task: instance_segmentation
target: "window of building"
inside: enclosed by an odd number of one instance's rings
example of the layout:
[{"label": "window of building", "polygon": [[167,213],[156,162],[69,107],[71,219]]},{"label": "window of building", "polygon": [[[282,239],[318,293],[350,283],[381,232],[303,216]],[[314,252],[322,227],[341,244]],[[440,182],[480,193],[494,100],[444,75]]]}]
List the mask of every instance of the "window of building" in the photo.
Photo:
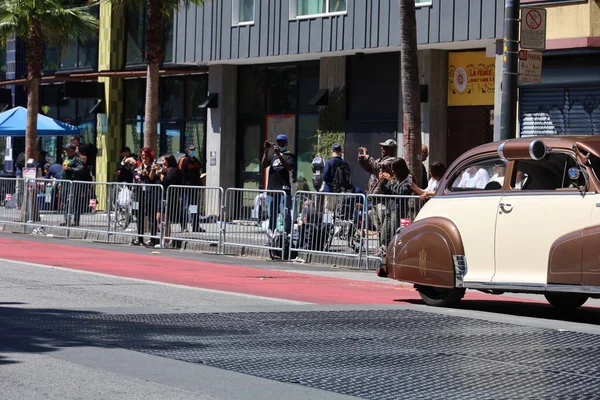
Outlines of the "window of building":
[{"label": "window of building", "polygon": [[[147,12],[145,7],[137,9],[128,9],[126,16],[126,52],[125,59],[126,65],[137,65],[145,63],[145,41],[147,17]],[[163,49],[165,53],[163,61],[168,63],[173,61],[173,32],[174,26],[171,18],[165,18],[164,22],[163,37]]]},{"label": "window of building", "polygon": [[291,13],[290,17],[295,18],[299,17],[314,16],[341,13],[345,13],[347,10],[347,0],[290,0],[290,9]]},{"label": "window of building", "polygon": [[[197,146],[198,154],[205,155],[205,129],[206,111],[197,107],[206,99],[207,81],[207,75],[193,75],[185,77],[178,77],[162,78],[160,83],[159,116],[158,130],[159,134],[159,154],[182,152],[186,144],[191,143]],[[124,107],[125,121],[125,136],[122,144],[137,152],[143,147],[145,95],[145,79],[127,79],[125,83],[125,103]],[[200,157],[201,162],[205,163],[205,157]]]},{"label": "window of building", "polygon": [[232,24],[235,25],[245,24],[249,24],[254,22],[255,0],[233,0],[232,15]]},{"label": "window of building", "polygon": [[[43,72],[53,72],[62,70],[66,71],[79,69],[92,70],[96,70],[98,63],[98,31],[86,40],[81,40],[77,38],[70,38],[61,46],[49,45],[45,47],[43,59]],[[96,6],[91,9],[90,13],[98,18],[100,9]]]},{"label": "window of building", "polygon": [[0,80],[5,80],[6,76],[7,68],[6,69],[7,61],[6,46],[4,45],[0,45]]}]

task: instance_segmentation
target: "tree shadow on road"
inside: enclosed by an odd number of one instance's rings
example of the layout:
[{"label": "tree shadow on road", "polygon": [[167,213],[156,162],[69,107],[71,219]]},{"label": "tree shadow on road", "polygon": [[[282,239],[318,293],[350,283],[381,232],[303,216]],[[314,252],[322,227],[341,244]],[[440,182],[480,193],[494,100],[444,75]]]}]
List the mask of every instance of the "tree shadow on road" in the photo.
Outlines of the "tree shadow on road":
[{"label": "tree shadow on road", "polygon": [[224,318],[215,314],[110,314],[95,312],[58,309],[34,309],[0,306],[0,365],[15,363],[10,357],[10,353],[48,353],[71,347],[118,347],[141,352],[160,354],[173,349],[194,352],[241,335],[260,335],[259,325],[236,323],[235,319]]}]

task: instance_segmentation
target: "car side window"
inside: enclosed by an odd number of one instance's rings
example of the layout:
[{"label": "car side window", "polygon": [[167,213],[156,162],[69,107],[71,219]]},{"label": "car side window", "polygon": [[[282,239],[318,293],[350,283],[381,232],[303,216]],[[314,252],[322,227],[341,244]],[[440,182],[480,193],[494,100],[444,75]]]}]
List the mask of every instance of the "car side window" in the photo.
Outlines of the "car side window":
[{"label": "car side window", "polygon": [[466,165],[458,170],[454,175],[448,188],[449,192],[476,191],[480,191],[499,190],[503,187],[504,183],[506,167],[506,163],[499,158],[490,158],[492,159],[479,160]]},{"label": "car side window", "polygon": [[568,172],[570,168],[578,166],[574,158],[567,154],[557,153],[555,154],[550,154],[542,160],[521,160],[516,162],[511,179],[511,188],[519,190],[544,190],[548,191],[571,188],[575,189],[585,185],[585,177],[582,173],[577,181],[572,181],[569,177]]}]

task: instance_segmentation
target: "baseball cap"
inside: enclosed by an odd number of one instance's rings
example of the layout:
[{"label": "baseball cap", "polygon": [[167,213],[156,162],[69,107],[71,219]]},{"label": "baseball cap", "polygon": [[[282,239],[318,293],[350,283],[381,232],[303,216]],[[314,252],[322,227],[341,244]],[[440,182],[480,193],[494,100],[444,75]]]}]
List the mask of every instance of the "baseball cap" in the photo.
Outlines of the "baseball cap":
[{"label": "baseball cap", "polygon": [[337,143],[333,144],[331,148],[333,152],[337,151],[341,151],[342,149],[342,148],[341,144]]},{"label": "baseball cap", "polygon": [[120,154],[127,152],[131,153],[131,149],[128,147],[126,146],[122,148],[120,152]]},{"label": "baseball cap", "polygon": [[76,146],[74,144],[68,143],[70,144],[65,145],[64,149],[66,150],[68,150],[66,149],[75,151],[76,150]]},{"label": "baseball cap", "polygon": [[288,138],[285,134],[281,134],[277,136],[276,140],[279,141],[283,141],[288,142]]},{"label": "baseball cap", "polygon": [[196,148],[197,147],[193,144],[188,144],[186,147],[187,150],[195,150]]},{"label": "baseball cap", "polygon": [[397,143],[396,141],[392,139],[389,139],[384,142],[378,144],[383,147],[397,147]]}]

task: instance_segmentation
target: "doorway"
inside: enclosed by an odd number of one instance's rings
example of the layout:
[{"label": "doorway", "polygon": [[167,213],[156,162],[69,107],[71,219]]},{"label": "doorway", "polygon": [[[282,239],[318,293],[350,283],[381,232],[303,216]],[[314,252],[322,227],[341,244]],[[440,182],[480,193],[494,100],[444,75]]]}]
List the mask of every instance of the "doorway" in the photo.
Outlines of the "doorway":
[{"label": "doorway", "polygon": [[474,106],[452,107],[448,107],[447,158],[447,164],[449,165],[465,152],[477,146],[493,141],[493,106]]}]

